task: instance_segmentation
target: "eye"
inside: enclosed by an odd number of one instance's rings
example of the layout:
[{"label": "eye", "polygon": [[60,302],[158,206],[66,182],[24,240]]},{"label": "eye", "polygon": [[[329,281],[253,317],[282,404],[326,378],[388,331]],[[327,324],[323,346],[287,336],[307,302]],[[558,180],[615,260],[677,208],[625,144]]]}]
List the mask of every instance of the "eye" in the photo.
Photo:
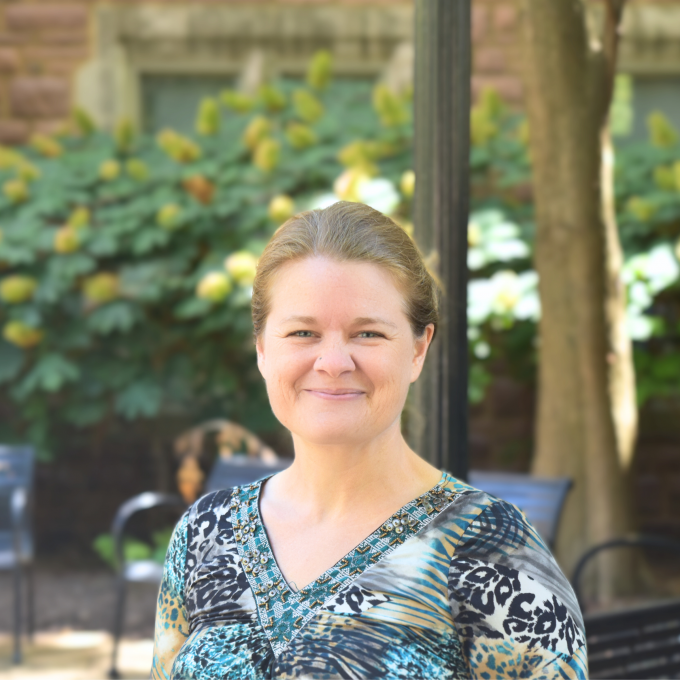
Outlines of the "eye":
[{"label": "eye", "polygon": [[370,331],[363,331],[358,334],[360,338],[365,339],[371,339],[375,338],[386,337],[385,336],[379,333]]},{"label": "eye", "polygon": [[297,331],[292,333],[289,335],[293,337],[308,338],[313,337],[313,333],[310,331]]}]

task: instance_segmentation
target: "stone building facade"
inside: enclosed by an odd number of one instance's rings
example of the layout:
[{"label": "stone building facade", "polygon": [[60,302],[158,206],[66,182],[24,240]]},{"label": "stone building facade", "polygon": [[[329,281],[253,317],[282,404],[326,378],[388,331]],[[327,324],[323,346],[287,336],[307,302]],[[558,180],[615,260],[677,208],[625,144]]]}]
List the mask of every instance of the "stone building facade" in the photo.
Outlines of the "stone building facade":
[{"label": "stone building facade", "polygon": [[[140,79],[147,74],[218,74],[242,76],[263,51],[271,63],[289,73],[301,72],[309,55],[321,46],[334,50],[339,72],[345,75],[380,77],[407,67],[412,43],[413,3],[409,0],[344,0],[333,2],[314,0],[243,1],[215,0],[198,3],[167,0],[162,4],[140,1],[97,3],[86,0],[55,2],[48,0],[5,0],[0,7],[0,144],[23,143],[32,133],[56,130],[76,103],[86,106],[104,125],[121,116],[140,118]],[[509,101],[521,103],[522,88],[518,70],[518,12],[512,0],[476,0],[473,11],[473,37],[475,44],[474,91],[491,84]]]}]

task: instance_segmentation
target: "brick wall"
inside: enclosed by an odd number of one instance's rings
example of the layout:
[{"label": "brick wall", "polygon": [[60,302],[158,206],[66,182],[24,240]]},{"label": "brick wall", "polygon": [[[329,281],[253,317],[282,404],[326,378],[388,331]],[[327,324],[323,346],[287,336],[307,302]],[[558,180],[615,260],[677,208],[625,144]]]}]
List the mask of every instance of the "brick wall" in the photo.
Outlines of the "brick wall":
[{"label": "brick wall", "polygon": [[[19,144],[26,141],[33,131],[48,132],[55,130],[68,115],[73,101],[73,80],[76,69],[90,58],[93,48],[92,13],[97,4],[85,0],[66,2],[50,2],[46,0],[5,0],[0,9],[0,144]],[[518,72],[518,13],[513,0],[474,0],[473,16],[474,64],[473,92],[476,96],[485,86],[493,86],[510,102],[521,103],[522,87]],[[332,4],[359,5],[377,5],[412,4],[409,0],[342,0]],[[321,0],[248,0],[248,5],[258,2],[262,4],[324,4]],[[233,0],[207,0],[213,4],[228,4]],[[163,0],[173,4],[180,4],[182,0]]]}]

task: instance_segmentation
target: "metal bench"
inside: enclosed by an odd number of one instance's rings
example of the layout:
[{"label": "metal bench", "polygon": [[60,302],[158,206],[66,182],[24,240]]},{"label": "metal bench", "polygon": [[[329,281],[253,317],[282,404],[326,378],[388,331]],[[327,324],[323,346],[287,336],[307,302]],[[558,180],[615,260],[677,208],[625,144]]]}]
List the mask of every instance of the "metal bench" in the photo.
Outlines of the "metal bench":
[{"label": "metal bench", "polygon": [[565,478],[551,478],[535,477],[527,474],[492,472],[469,470],[468,481],[471,485],[491,495],[517,506],[525,515],[549,547],[553,549],[557,533],[562,509],[568,492],[572,486],[572,480]]},{"label": "metal bench", "polygon": [[[587,640],[590,677],[623,680],[630,678],[680,678],[680,599],[610,612],[588,614],[584,616]],[[580,559],[574,571],[572,582],[575,592],[581,603],[580,584],[585,567],[600,552],[616,548],[642,547],[660,549],[680,555],[680,543],[662,537],[638,535],[614,539],[595,546],[587,551]]]},{"label": "metal bench", "polygon": [[24,581],[26,581],[28,606],[28,635],[32,637],[34,626],[34,604],[33,563],[34,551],[32,521],[34,454],[33,448],[26,446],[8,446],[0,445],[0,570],[14,572],[14,632],[13,663],[17,664],[21,662],[21,634],[23,626],[23,599]]},{"label": "metal bench", "polygon": [[[133,497],[122,504],[117,512],[112,525],[112,531],[118,568],[116,583],[116,603],[113,627],[114,642],[109,678],[121,678],[117,665],[118,647],[123,628],[124,612],[127,584],[131,582],[148,583],[158,586],[162,580],[163,566],[151,560],[125,561],[123,548],[125,528],[130,519],[139,512],[146,511],[164,506],[174,506],[184,510],[186,503],[179,495],[147,492]],[[213,465],[204,489],[204,493],[250,483],[286,468],[292,461],[288,459],[264,460],[255,457],[243,455],[236,455],[225,458],[218,456]]]}]

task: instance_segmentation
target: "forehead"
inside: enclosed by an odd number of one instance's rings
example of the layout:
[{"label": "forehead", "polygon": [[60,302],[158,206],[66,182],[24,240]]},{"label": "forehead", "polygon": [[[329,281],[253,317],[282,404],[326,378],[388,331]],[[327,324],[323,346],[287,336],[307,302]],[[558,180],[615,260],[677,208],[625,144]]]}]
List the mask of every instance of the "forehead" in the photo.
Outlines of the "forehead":
[{"label": "forehead", "polygon": [[299,315],[345,317],[368,317],[378,313],[405,318],[405,299],[393,276],[387,269],[376,264],[364,262],[340,262],[324,257],[314,257],[287,263],[278,271],[271,284],[270,295],[270,316],[278,320],[292,314]]}]

